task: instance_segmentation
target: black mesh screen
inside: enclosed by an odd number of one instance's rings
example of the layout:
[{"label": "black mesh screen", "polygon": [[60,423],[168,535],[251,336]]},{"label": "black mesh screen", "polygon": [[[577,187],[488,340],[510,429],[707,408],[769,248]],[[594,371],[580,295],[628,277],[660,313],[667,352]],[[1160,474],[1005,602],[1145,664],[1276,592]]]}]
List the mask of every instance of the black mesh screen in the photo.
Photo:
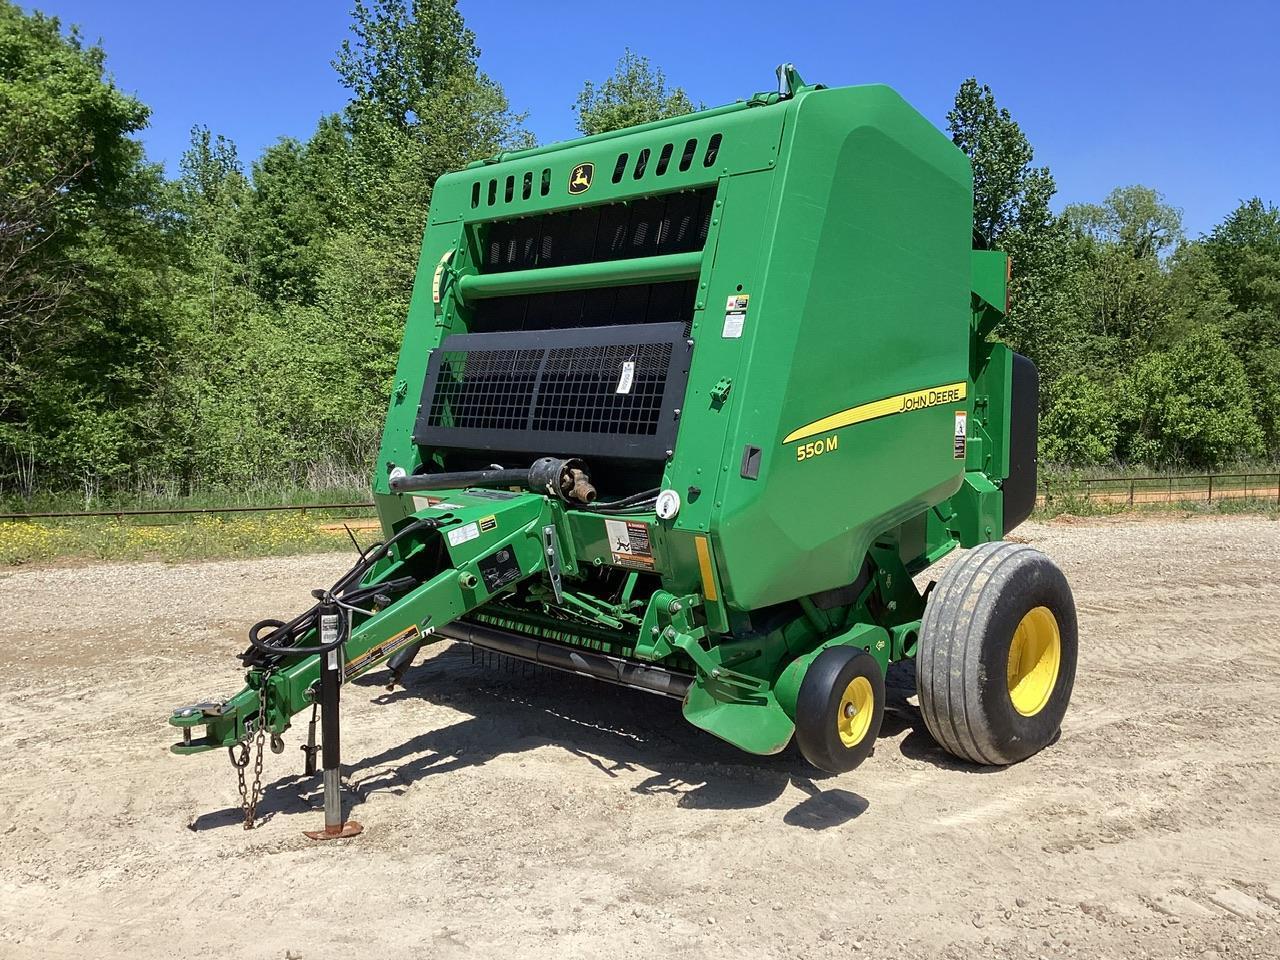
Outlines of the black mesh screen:
[{"label": "black mesh screen", "polygon": [[672,351],[669,342],[552,349],[548,351],[530,423],[532,431],[557,431],[654,436],[658,431],[662,402]]},{"label": "black mesh screen", "polygon": [[458,449],[493,450],[660,459],[674,446],[677,409],[684,395],[691,349],[682,324],[669,323],[516,333],[452,335],[432,354],[414,437],[419,444]]},{"label": "black mesh screen", "polygon": [[437,385],[427,413],[428,426],[492,430],[518,430],[527,428],[528,415],[544,353],[538,350],[490,350],[468,351],[446,350],[442,353]]}]

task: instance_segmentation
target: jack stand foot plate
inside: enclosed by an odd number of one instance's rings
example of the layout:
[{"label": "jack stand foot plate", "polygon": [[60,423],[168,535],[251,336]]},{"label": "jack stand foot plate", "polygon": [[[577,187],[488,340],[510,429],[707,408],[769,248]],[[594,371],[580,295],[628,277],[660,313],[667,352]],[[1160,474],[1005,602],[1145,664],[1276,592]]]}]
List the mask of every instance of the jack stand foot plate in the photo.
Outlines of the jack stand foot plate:
[{"label": "jack stand foot plate", "polygon": [[338,829],[331,832],[328,828],[315,831],[304,831],[304,835],[310,839],[320,841],[339,839],[353,837],[362,833],[363,829],[361,824],[352,820],[344,822]]}]

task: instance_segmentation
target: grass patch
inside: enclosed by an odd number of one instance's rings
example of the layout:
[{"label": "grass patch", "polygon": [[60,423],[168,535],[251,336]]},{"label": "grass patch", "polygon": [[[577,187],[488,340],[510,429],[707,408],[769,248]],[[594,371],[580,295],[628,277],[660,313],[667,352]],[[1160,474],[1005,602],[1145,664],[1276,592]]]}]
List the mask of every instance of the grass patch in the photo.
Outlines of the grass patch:
[{"label": "grass patch", "polygon": [[[91,518],[42,521],[0,521],[0,565],[13,565],[71,559],[176,561],[202,559],[284,555],[352,549],[345,531],[324,531],[319,528],[324,519],[321,515],[282,512],[266,514],[151,518]],[[374,539],[368,534],[361,536],[362,542]]]},{"label": "grass patch", "polygon": [[147,491],[123,491],[87,498],[68,492],[41,492],[25,497],[14,494],[0,496],[0,513],[79,512],[149,509],[213,509],[231,507],[293,506],[307,504],[367,503],[372,498],[368,485],[359,487],[308,488],[304,487],[267,487],[242,489],[208,488],[185,494],[162,489]]}]

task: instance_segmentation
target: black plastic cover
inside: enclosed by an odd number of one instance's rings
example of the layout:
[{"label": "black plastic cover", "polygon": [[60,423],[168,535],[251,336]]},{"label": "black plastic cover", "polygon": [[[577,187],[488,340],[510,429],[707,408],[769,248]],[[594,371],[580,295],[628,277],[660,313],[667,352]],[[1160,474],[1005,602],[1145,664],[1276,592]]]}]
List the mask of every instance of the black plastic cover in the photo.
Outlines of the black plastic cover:
[{"label": "black plastic cover", "polygon": [[1013,358],[1010,414],[1009,459],[1009,474],[1003,485],[1003,529],[1006,534],[1029,517],[1035,506],[1037,487],[1038,389],[1038,372],[1033,362],[1025,356],[1014,353]]}]

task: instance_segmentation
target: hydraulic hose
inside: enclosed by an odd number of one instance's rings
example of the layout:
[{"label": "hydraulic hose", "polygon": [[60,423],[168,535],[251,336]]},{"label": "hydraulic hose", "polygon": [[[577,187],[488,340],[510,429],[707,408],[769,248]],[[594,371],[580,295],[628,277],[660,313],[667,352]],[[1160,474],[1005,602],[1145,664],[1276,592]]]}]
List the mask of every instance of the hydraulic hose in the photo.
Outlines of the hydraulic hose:
[{"label": "hydraulic hose", "polygon": [[657,487],[649,490],[642,491],[616,500],[600,502],[593,505],[592,509],[608,509],[627,506],[647,500],[655,500],[660,491]]},{"label": "hydraulic hose", "polygon": [[641,511],[647,509],[655,504],[659,490],[655,488],[637,493],[617,500],[595,503],[583,509],[596,513],[605,514]]},{"label": "hydraulic hose", "polygon": [[324,654],[340,646],[347,638],[349,616],[340,617],[337,638],[329,643],[299,646],[291,642],[318,628],[319,611],[322,604],[333,603],[349,609],[379,594],[401,593],[418,585],[418,578],[406,576],[362,587],[355,586],[377,561],[388,555],[395,544],[410,534],[436,528],[439,522],[433,518],[422,518],[406,526],[384,542],[375,544],[362,552],[357,562],[327,590],[315,589],[312,593],[318,603],[289,621],[268,618],[255,623],[249,630],[250,649],[241,654],[242,661],[249,665],[259,654],[273,657]]},{"label": "hydraulic hose", "polygon": [[471,487],[524,487],[530,471],[523,469],[492,468],[483,470],[445,472],[405,476],[390,481],[390,487],[393,493],[402,493]]},{"label": "hydraulic hose", "polygon": [[482,470],[416,474],[396,477],[388,482],[392,493],[453,489],[469,487],[519,487],[534,492],[550,495],[562,501],[589,504],[595,500],[596,492],[585,463],[576,458],[541,457],[528,468],[506,469],[496,465]]}]

